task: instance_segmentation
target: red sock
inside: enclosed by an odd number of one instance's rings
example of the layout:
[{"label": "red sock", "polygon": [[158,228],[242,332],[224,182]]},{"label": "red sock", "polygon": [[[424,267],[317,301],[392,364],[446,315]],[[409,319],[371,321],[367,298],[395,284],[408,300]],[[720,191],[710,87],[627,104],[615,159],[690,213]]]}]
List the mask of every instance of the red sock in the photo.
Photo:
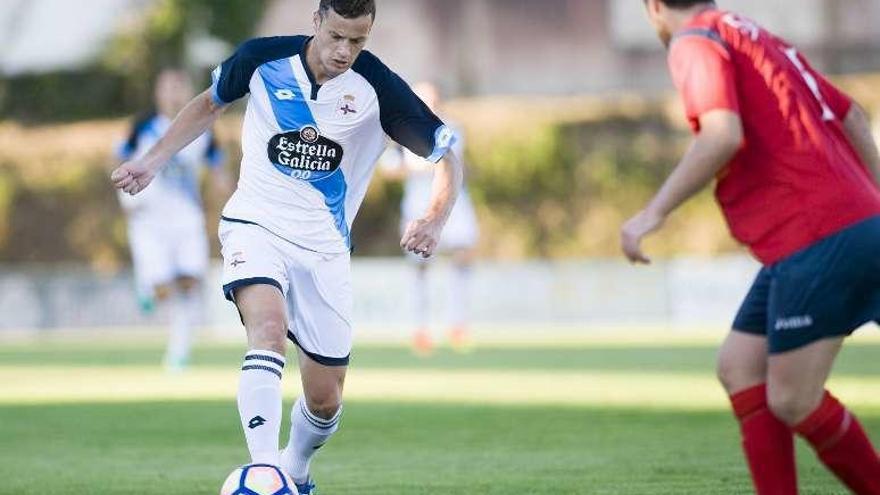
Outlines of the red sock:
[{"label": "red sock", "polygon": [[821,404],[808,418],[794,428],[796,432],[803,436],[815,449],[820,459],[842,482],[858,495],[880,495],[880,458],[857,419],[835,398],[827,391]]},{"label": "red sock", "polygon": [[741,425],[742,445],[750,470],[757,495],[798,495],[793,433],[788,426],[774,416],[768,407],[766,385],[762,384],[732,395],[731,399],[734,411]]}]

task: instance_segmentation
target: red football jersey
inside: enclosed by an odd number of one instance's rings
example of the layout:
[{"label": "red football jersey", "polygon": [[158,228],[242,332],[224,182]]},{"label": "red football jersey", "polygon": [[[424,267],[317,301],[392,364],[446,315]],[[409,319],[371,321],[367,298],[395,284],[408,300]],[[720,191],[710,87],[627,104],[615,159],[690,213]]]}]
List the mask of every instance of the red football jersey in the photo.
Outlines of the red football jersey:
[{"label": "red football jersey", "polygon": [[826,80],[790,45],[747,19],[736,14],[714,9],[695,16],[686,27],[674,36],[669,53],[669,64],[674,82],[683,98],[688,118],[694,131],[699,133],[699,116],[710,110],[727,109],[740,114],[744,129],[744,144],[732,160],[718,175],[716,195],[734,237],[749,247],[762,263],[770,264],[866,218],[880,213],[880,192],[867,168],[846,136],[842,122],[852,106],[852,100]]}]

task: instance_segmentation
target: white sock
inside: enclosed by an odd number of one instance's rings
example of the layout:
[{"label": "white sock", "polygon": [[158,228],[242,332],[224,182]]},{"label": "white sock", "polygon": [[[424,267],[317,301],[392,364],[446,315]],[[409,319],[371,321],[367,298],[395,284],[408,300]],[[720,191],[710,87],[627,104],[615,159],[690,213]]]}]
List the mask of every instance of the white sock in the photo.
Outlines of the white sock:
[{"label": "white sock", "polygon": [[317,417],[309,411],[304,398],[300,397],[293,406],[291,412],[291,429],[289,442],[284,452],[284,467],[296,483],[306,483],[309,478],[309,469],[311,460],[319,448],[323,446],[338,429],[342,410],[341,406],[334,417],[328,420]]},{"label": "white sock", "polygon": [[467,326],[469,315],[469,282],[471,270],[469,266],[454,264],[452,268],[449,287],[449,313],[450,323],[453,328],[463,328]]},{"label": "white sock", "polygon": [[[415,266],[414,280],[413,303],[414,319],[417,330],[428,330],[430,318],[429,287],[427,269],[423,266]],[[421,264],[426,262],[417,262]]]},{"label": "white sock", "polygon": [[238,406],[242,425],[251,457],[253,463],[279,464],[278,448],[282,413],[282,400],[281,379],[286,361],[284,356],[272,351],[253,350],[246,353],[242,369],[238,394]]},{"label": "white sock", "polygon": [[194,331],[202,316],[202,303],[200,295],[195,289],[191,291],[175,293],[171,302],[171,326],[165,358],[166,364],[172,366],[184,365],[189,359]]}]

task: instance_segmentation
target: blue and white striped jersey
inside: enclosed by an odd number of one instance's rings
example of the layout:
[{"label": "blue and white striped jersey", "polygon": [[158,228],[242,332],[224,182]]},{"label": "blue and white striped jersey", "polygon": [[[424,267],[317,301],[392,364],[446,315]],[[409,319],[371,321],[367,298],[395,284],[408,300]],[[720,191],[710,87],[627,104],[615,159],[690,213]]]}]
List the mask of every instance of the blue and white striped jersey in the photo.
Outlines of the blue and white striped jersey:
[{"label": "blue and white striped jersey", "polygon": [[253,39],[242,44],[234,54],[214,71],[212,89],[214,101],[224,105],[250,94],[243,126],[241,175],[237,189],[224,209],[223,216],[228,220],[256,224],[301,247],[323,253],[341,253],[351,249],[350,231],[353,220],[362,202],[377,161],[386,146],[386,135],[415,153],[434,162],[440,161],[455,140],[455,135],[411,90],[405,82],[368,51],[363,51],[350,70],[318,86],[305,61],[306,35]]},{"label": "blue and white striped jersey", "polygon": [[[197,212],[200,216],[202,207],[199,189],[200,168],[205,165],[212,168],[222,166],[225,160],[224,154],[215,139],[213,133],[209,131],[202,135],[174,156],[144,191],[136,196],[121,194],[120,199],[124,208],[132,215],[153,217],[160,219],[187,211]],[[128,137],[117,146],[116,155],[118,159],[125,161],[140,157],[147,153],[169,129],[172,121],[165,116],[152,112],[134,123]]]}]

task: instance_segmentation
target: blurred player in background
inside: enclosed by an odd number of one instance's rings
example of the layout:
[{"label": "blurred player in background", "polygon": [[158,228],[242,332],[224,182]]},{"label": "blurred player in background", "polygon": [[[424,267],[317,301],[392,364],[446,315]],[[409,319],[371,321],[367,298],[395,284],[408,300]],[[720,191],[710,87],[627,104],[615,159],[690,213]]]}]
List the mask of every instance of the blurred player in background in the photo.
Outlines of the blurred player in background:
[{"label": "blurred player in background", "polygon": [[670,213],[716,178],[716,195],[734,237],[746,245],[764,265],[743,304],[719,356],[719,378],[731,397],[735,416],[740,420],[744,451],[758,494],[775,495],[798,494],[793,434],[798,434],[811,444],[826,467],[858,495],[880,495],[880,459],[858,420],[824,387],[844,338],[866,322],[880,320],[880,192],[877,181],[880,159],[865,112],[810,65],[796,49],[746,18],[717,9],[713,2],[688,0],[646,0],[649,17],[669,50],[669,67],[696,137],[684,157],[649,205],[622,227],[622,248],[631,262],[648,263],[639,245],[646,235],[660,228]]},{"label": "blurred player in background", "polygon": [[873,116],[873,134],[875,142],[880,143],[880,104],[874,107]]},{"label": "blurred player in background", "polygon": [[[377,14],[374,0],[321,0],[314,16],[315,35],[250,39],[215,70],[212,87],[191,101],[173,123],[168,133],[142,158],[124,164],[111,174],[115,187],[133,195],[143,190],[172,155],[207,130],[231,103],[250,94],[242,132],[243,157],[239,185],[223,212],[220,230],[224,259],[224,294],[237,306],[247,333],[248,347],[241,369],[238,399],[239,416],[253,463],[280,465],[294,480],[300,495],[311,495],[316,490],[309,469],[313,457],[338,429],[342,411],[342,393],[352,346],[352,287],[350,271],[351,226],[378,160],[386,146],[386,136],[435,163],[432,200],[421,217],[410,224],[400,241],[403,248],[427,258],[432,255],[459,192],[463,167],[452,149],[456,136],[414,93],[407,84],[371,53],[363,51]],[[283,376],[288,338],[297,345],[303,393],[291,409],[291,433],[286,447],[279,453]]]},{"label": "blurred player in background", "polygon": [[[120,193],[120,200],[128,222],[129,243],[132,255],[138,296],[143,310],[150,311],[156,301],[170,304],[170,333],[164,361],[166,368],[172,371],[184,369],[189,358],[193,331],[204,313],[200,286],[208,266],[209,246],[199,189],[201,167],[206,164],[211,171],[212,183],[219,194],[227,195],[231,190],[231,180],[224,167],[224,156],[212,133],[208,131],[171,158],[162,171],[142,194],[135,196]],[[157,77],[154,93],[155,110],[136,122],[127,138],[118,148],[118,159],[124,161],[140,158],[164,135],[176,115],[195,94],[189,76],[180,69],[165,69]]]},{"label": "blurred player in background", "polygon": [[[438,254],[450,255],[452,262],[452,272],[448,287],[449,341],[453,349],[460,352],[468,350],[470,346],[468,331],[468,297],[469,279],[479,233],[475,210],[465,186],[463,188],[446,225],[437,248]],[[433,164],[400,146],[395,146],[386,156],[385,172],[389,175],[404,181],[404,194],[401,205],[401,232],[424,212],[430,201],[432,190]],[[430,328],[430,302],[428,277],[429,259],[410,254],[414,267],[414,299],[415,330],[412,343],[414,351],[419,355],[428,355],[433,351],[434,341]],[[430,82],[422,82],[414,85],[413,90],[432,110],[442,116],[441,97],[438,88]],[[461,133],[457,132],[459,138],[453,148],[459,157],[464,156],[464,141]],[[455,129],[454,123],[446,123]]]}]

